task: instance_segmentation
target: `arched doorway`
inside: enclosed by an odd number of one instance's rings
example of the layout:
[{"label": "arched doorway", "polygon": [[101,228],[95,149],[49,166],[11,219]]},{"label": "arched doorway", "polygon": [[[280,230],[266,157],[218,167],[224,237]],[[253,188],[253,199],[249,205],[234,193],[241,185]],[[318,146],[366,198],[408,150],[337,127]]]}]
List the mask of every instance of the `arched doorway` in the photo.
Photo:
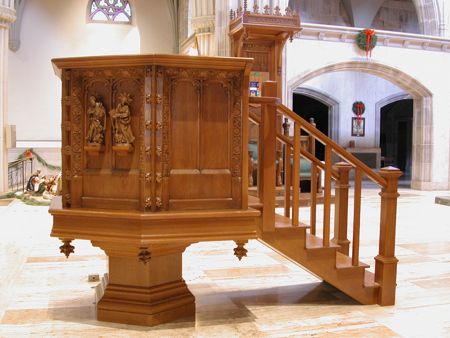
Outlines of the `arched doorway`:
[{"label": "arched doorway", "polygon": [[295,89],[299,87],[305,82],[320,75],[331,72],[346,71],[352,71],[363,72],[377,76],[393,83],[409,94],[413,100],[413,131],[411,177],[411,187],[418,189],[429,189],[433,186],[429,160],[432,156],[433,147],[432,128],[433,115],[432,112],[432,94],[427,88],[414,78],[398,69],[372,60],[371,62],[359,61],[350,61],[327,65],[318,69],[300,74],[291,79],[287,84],[287,103],[292,108],[292,99]]},{"label": "arched doorway", "polygon": [[404,183],[411,180],[412,150],[412,136],[413,114],[413,99],[402,99],[385,105],[381,108],[380,115],[380,137],[379,141],[384,164],[386,166],[394,166],[402,170],[404,174],[401,179]]},{"label": "arched doorway", "polygon": [[[338,137],[337,119],[338,115],[338,102],[329,96],[313,89],[300,87],[295,89],[292,98],[293,106],[293,111],[303,118],[308,121],[313,118],[316,125],[316,128],[326,135],[337,141]],[[316,155],[323,161],[324,150],[322,145],[318,144],[316,148]]]},{"label": "arched doorway", "polygon": [[[320,101],[308,96],[301,94],[294,93],[293,100],[293,111],[303,118],[308,121],[312,121],[316,124],[316,128],[326,135],[328,135],[329,129],[328,117],[329,117],[328,107]],[[320,160],[324,160],[324,149],[323,145],[319,143],[316,147],[316,155]]]}]

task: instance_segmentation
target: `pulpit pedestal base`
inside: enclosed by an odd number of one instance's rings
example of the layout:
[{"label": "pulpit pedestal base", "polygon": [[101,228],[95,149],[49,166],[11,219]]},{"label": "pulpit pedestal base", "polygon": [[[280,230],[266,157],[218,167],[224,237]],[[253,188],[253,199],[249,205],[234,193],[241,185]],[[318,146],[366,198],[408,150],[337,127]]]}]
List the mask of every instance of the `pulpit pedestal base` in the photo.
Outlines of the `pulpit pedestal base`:
[{"label": "pulpit pedestal base", "polygon": [[[195,316],[195,299],[182,278],[182,248],[176,253],[155,253],[145,250],[148,254],[148,258],[139,260],[137,256],[131,257],[109,255],[109,283],[106,287],[105,293],[97,305],[97,320],[127,324],[152,326],[176,320],[185,317]],[[108,249],[104,250],[108,253]]]}]

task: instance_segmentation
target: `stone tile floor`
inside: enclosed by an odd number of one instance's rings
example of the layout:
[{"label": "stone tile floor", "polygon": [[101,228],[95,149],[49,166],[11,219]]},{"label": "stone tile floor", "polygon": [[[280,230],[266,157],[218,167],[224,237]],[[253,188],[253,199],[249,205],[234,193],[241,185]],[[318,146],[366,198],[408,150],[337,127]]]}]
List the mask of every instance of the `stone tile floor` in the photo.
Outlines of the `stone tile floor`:
[{"label": "stone tile floor", "polygon": [[[0,208],[0,337],[253,337],[445,337],[450,337],[450,207],[434,203],[434,198],[443,192],[424,192],[401,188],[398,209],[397,242],[396,253],[399,260],[397,298],[396,306],[385,307],[360,305],[333,287],[321,281],[256,241],[250,241],[247,247],[249,255],[240,262],[233,256],[234,242],[219,242],[201,243],[190,246],[184,254],[184,277],[196,300],[196,318],[189,318],[151,328],[102,322],[95,320],[95,283],[88,282],[88,275],[93,273],[102,274],[106,272],[106,256],[87,241],[74,241],[76,253],[67,260],[59,251],[59,240],[50,237],[51,219],[46,207],[35,207],[16,202]],[[373,258],[377,252],[379,201],[378,190],[365,188],[363,198],[363,216],[361,259],[373,266]],[[301,208],[301,217],[307,222],[308,209]]]}]

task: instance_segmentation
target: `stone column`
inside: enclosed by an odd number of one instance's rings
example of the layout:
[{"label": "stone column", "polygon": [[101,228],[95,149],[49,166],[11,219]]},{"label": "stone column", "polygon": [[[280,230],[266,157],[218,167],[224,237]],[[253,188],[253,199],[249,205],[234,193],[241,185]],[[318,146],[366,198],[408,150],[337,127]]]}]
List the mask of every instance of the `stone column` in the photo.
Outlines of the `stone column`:
[{"label": "stone column", "polygon": [[215,37],[217,53],[218,56],[230,56],[230,41],[228,33],[229,33],[229,15],[230,7],[228,1],[217,1],[215,11]]},{"label": "stone column", "polygon": [[438,0],[438,5],[439,11],[438,9],[439,17],[439,36],[446,38],[450,38],[450,29],[449,31],[450,23],[450,3],[449,3],[445,0]]},{"label": "stone column", "polygon": [[8,191],[8,174],[7,170],[8,166],[8,160],[5,135],[5,127],[7,123],[7,97],[8,93],[7,88],[7,77],[8,71],[7,62],[9,39],[9,26],[15,19],[14,0],[0,0],[0,193]]},{"label": "stone column", "polygon": [[197,39],[199,45],[200,55],[205,56],[215,56],[217,52],[216,53],[215,32],[215,0],[193,0],[192,13],[192,27]]}]

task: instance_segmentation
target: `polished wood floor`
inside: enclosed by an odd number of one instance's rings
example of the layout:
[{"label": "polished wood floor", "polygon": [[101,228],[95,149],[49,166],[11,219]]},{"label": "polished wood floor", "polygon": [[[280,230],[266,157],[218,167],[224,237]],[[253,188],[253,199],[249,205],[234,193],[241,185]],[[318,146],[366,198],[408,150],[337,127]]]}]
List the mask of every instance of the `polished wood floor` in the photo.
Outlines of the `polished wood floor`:
[{"label": "polished wood floor", "polygon": [[[233,254],[234,242],[199,243],[188,248],[184,254],[184,277],[196,299],[196,317],[151,328],[99,322],[95,317],[95,287],[99,282],[88,282],[88,274],[105,274],[106,256],[86,241],[75,241],[75,253],[67,261],[59,251],[59,241],[49,237],[51,220],[46,207],[26,206],[18,202],[0,208],[0,337],[240,337],[300,337],[450,337],[450,207],[433,203],[435,196],[442,196],[444,192],[424,192],[402,189],[399,201],[396,254],[399,259],[397,301],[395,307],[361,306],[339,291],[306,272],[256,241],[248,243],[248,256],[239,262]],[[371,208],[379,202],[378,190],[364,189],[363,212],[366,217],[362,227],[362,240],[361,259],[373,266],[373,258],[377,251],[378,217]],[[301,217],[306,218],[307,209],[301,208]]]}]

